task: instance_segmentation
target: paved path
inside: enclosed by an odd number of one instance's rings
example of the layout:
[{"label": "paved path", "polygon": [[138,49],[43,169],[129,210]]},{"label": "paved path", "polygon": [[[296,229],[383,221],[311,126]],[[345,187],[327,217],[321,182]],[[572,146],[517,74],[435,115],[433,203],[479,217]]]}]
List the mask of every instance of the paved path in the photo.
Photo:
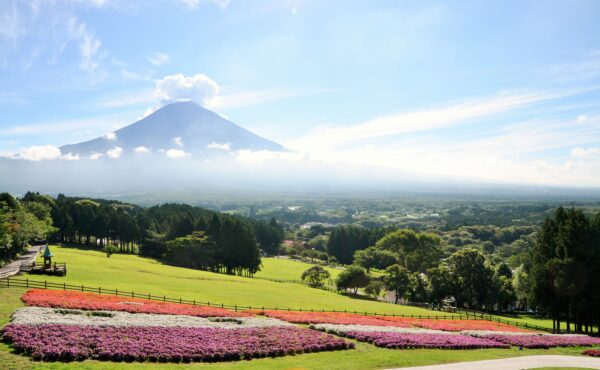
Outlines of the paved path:
[{"label": "paved path", "polygon": [[45,246],[43,245],[37,245],[29,248],[28,252],[19,257],[18,259],[0,268],[0,278],[5,278],[13,275],[19,272],[22,263],[25,264],[30,264],[34,261]]},{"label": "paved path", "polygon": [[600,369],[600,358],[596,358],[584,356],[541,355],[537,356],[528,356],[491,360],[467,362],[463,362],[439,365],[402,368],[397,370],[515,370],[530,369],[542,367],[578,367],[592,369]]}]

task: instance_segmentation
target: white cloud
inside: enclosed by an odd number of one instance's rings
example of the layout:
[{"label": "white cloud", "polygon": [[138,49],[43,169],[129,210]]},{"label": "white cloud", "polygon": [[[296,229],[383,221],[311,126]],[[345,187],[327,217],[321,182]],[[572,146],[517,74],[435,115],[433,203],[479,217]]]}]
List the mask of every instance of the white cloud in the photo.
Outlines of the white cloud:
[{"label": "white cloud", "polygon": [[299,152],[290,151],[284,152],[279,152],[264,150],[257,151],[247,150],[239,150],[234,152],[235,159],[239,162],[250,163],[259,163],[272,161],[293,162],[305,161],[309,161],[310,159],[307,155]]},{"label": "white cloud", "polygon": [[116,140],[117,136],[116,133],[112,132],[105,134],[104,137],[106,140],[110,140],[111,141]]},{"label": "white cloud", "polygon": [[150,149],[144,146],[139,146],[135,148],[134,147],[134,152],[138,154],[145,154],[150,153]]},{"label": "white cloud", "polygon": [[60,149],[54,146],[50,145],[43,145],[41,146],[32,146],[24,149],[18,154],[13,156],[13,158],[18,159],[22,159],[32,161],[52,160],[60,158],[61,154]]},{"label": "white cloud", "polygon": [[230,151],[231,149],[231,145],[228,141],[228,143],[220,143],[212,142],[212,143],[207,145],[207,148],[210,149],[221,150]]},{"label": "white cloud", "polygon": [[324,147],[331,148],[341,145],[365,140],[415,132],[432,130],[454,126],[463,125],[473,119],[516,109],[538,102],[561,97],[565,94],[542,92],[523,94],[503,94],[489,98],[468,100],[462,103],[455,104],[444,107],[403,113],[376,118],[365,122],[349,126],[329,127],[321,127],[308,135],[288,142],[286,146],[300,150],[312,149],[317,150]]},{"label": "white cloud", "polygon": [[112,159],[116,159],[120,158],[123,152],[123,150],[122,148],[117,146],[118,147],[114,147],[114,148],[107,151],[106,154],[107,157]]},{"label": "white cloud", "polygon": [[60,157],[63,160],[72,161],[79,160],[80,158],[79,154],[75,154],[68,152],[70,153],[65,154]]},{"label": "white cloud", "polygon": [[171,59],[169,55],[165,53],[159,52],[155,52],[154,54],[146,58],[150,63],[157,67],[163,66],[164,65],[170,62]]},{"label": "white cloud", "polygon": [[224,9],[225,7],[226,9],[230,2],[230,0],[180,0],[185,6],[192,10],[198,9],[201,4],[212,4]]},{"label": "white cloud", "polygon": [[104,77],[104,73],[100,71],[100,61],[106,54],[101,52],[101,42],[88,27],[86,23],[82,22],[75,16],[69,16],[67,23],[67,30],[70,38],[78,42],[80,57],[79,68],[88,73],[92,76],[92,82],[96,82]]},{"label": "white cloud", "polygon": [[93,153],[88,157],[92,160],[97,160],[105,156],[103,155],[105,154],[99,153]]},{"label": "white cloud", "polygon": [[572,157],[581,158],[600,158],[600,147],[595,147],[587,149],[582,148],[580,147],[576,147],[578,148],[573,148],[570,153]]},{"label": "white cloud", "polygon": [[177,159],[189,156],[190,154],[178,149],[170,149],[166,151],[166,156],[169,158]]},{"label": "white cloud", "polygon": [[184,146],[183,142],[181,137],[174,137],[172,140],[172,141],[176,146],[180,147],[180,148]]},{"label": "white cloud", "polygon": [[167,76],[156,82],[156,97],[160,100],[161,104],[166,104],[179,101],[192,101],[206,107],[219,93],[219,86],[214,80],[203,74],[198,74],[187,77],[181,74]]}]

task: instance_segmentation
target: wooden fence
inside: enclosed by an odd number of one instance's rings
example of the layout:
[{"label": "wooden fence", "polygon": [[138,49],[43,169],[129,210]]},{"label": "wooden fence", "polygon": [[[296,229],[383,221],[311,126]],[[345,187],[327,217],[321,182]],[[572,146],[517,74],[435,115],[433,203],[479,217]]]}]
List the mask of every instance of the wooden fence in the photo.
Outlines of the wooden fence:
[{"label": "wooden fence", "polygon": [[462,312],[457,315],[421,315],[387,314],[353,310],[335,310],[277,307],[253,306],[235,305],[177,298],[172,298],[164,296],[153,295],[149,293],[145,294],[115,289],[110,289],[99,287],[92,287],[63,283],[57,283],[51,282],[17,278],[5,278],[0,280],[0,288],[15,287],[60,290],[71,290],[75,291],[114,295],[124,297],[147,299],[164,302],[187,304],[222,308],[237,311],[255,310],[260,311],[268,310],[285,311],[314,312],[349,313],[367,316],[400,317],[405,318],[459,320],[467,319],[476,320],[488,320],[520,327],[527,329],[540,331],[551,332],[551,329],[525,323],[501,319],[487,314],[474,312]]}]

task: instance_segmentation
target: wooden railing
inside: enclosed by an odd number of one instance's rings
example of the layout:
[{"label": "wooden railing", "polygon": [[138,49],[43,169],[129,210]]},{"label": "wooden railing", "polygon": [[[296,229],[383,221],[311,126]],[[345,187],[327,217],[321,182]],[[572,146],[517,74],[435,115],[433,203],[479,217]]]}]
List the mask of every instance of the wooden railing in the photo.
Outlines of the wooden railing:
[{"label": "wooden railing", "polygon": [[174,303],[180,303],[223,308],[236,311],[255,310],[261,311],[266,310],[288,311],[311,312],[325,312],[358,314],[368,316],[400,317],[409,318],[432,319],[464,319],[467,318],[459,315],[416,315],[394,314],[387,314],[364,311],[352,310],[333,310],[281,307],[250,306],[226,304],[179,298],[173,298],[145,293],[144,294],[131,291],[125,291],[117,289],[110,289],[99,287],[91,287],[83,285],[50,282],[46,280],[42,281],[29,279],[13,278],[7,278],[5,279],[0,279],[0,288],[14,287],[59,290],[69,290],[102,294],[107,294],[125,297],[137,298]]}]

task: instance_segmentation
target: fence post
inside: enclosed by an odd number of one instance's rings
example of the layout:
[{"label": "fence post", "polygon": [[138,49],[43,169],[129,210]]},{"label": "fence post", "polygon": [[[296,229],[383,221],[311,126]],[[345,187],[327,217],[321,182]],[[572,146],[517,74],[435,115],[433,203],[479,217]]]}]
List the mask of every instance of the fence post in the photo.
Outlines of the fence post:
[{"label": "fence post", "polygon": [[47,280],[45,280],[44,283],[44,289],[47,289]]},{"label": "fence post", "polygon": [[163,296],[163,302],[166,302],[166,296]]},{"label": "fence post", "polygon": [[118,289],[115,289],[115,295],[118,296]]},{"label": "fence post", "polygon": [[63,283],[63,290],[66,290],[66,283]]},{"label": "fence post", "polygon": [[84,286],[82,283],[81,289],[82,293],[84,290]]},{"label": "fence post", "polygon": [[98,290],[98,294],[102,294],[101,291],[101,287],[99,287]]},{"label": "fence post", "polygon": [[29,287],[29,280],[27,277],[26,281],[26,285],[28,289]]}]

